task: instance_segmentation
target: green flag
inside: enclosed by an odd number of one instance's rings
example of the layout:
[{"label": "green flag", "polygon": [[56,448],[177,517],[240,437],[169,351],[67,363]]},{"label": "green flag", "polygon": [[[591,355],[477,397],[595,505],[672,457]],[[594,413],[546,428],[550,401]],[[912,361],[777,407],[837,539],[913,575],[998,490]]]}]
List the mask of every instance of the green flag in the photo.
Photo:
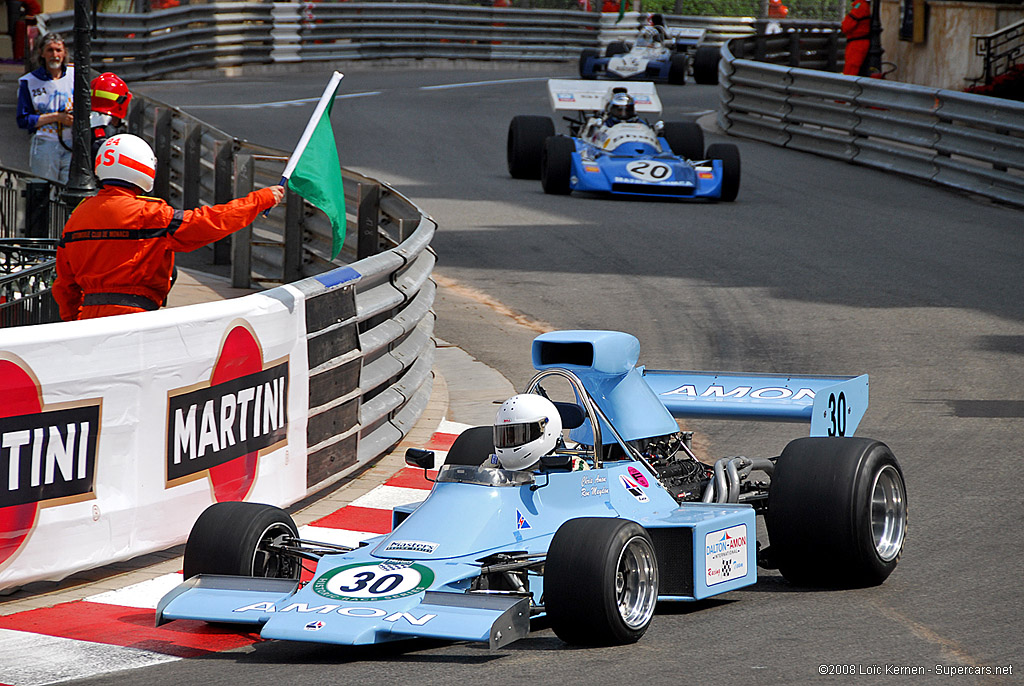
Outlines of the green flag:
[{"label": "green flag", "polygon": [[626,5],[628,0],[620,0],[618,16],[615,22],[616,24],[620,22],[623,18],[626,10]]},{"label": "green flag", "polygon": [[342,173],[330,117],[335,91],[342,75],[335,72],[335,76],[321,98],[295,151],[289,161],[285,171],[288,187],[325,213],[331,222],[333,235],[332,260],[340,253],[346,233],[346,211]]}]

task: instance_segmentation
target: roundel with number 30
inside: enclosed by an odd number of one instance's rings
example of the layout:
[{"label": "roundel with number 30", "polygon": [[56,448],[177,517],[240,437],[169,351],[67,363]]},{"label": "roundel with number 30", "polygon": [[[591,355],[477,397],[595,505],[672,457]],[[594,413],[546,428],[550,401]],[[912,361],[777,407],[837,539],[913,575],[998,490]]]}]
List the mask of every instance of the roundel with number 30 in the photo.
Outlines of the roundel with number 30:
[{"label": "roundel with number 30", "polygon": [[667,164],[660,162],[648,160],[636,160],[626,164],[626,169],[630,175],[647,182],[660,182],[672,179],[672,168]]},{"label": "roundel with number 30", "polygon": [[376,601],[389,600],[413,595],[427,589],[433,581],[434,575],[430,569],[420,564],[398,563],[381,563],[375,564],[357,563],[332,569],[313,581],[313,590],[319,595],[333,599],[351,601]]}]

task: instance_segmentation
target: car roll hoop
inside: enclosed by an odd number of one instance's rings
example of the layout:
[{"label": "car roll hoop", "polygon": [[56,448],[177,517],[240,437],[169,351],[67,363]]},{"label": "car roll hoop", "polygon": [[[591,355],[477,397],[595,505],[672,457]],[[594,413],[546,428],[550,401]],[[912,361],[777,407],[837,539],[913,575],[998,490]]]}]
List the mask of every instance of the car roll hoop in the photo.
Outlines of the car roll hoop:
[{"label": "car roll hoop", "polygon": [[568,382],[582,406],[585,414],[591,425],[595,444],[584,450],[584,454],[589,454],[595,469],[602,468],[602,430],[607,428],[628,457],[645,465],[652,474],[658,474],[654,468],[635,446],[624,440],[597,403],[593,400],[580,378],[570,370],[559,368],[548,368],[537,373],[529,383],[525,392],[546,395],[541,385],[544,379],[552,377],[560,378]]}]

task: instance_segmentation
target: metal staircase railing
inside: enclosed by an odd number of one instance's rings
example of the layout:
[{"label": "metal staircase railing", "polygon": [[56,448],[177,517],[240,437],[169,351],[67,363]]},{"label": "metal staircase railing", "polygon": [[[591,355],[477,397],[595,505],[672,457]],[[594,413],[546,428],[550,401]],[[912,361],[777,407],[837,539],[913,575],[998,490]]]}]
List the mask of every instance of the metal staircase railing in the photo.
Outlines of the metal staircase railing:
[{"label": "metal staircase railing", "polygon": [[990,34],[972,36],[975,41],[975,54],[982,57],[984,61],[983,75],[973,80],[977,83],[987,84],[1019,63],[1024,63],[1024,19]]}]

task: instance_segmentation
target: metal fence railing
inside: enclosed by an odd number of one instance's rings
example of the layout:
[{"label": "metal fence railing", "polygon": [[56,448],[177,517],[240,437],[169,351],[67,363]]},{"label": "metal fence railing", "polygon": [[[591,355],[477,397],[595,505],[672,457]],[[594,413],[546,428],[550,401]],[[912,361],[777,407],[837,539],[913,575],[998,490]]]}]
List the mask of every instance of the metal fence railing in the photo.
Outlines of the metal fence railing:
[{"label": "metal fence railing", "polygon": [[35,238],[59,238],[64,224],[70,213],[70,209],[62,198],[63,187],[19,170],[0,167],[0,238],[28,237]]},{"label": "metal fence railing", "polygon": [[24,326],[60,320],[56,305],[50,292],[54,276],[56,240],[42,238],[0,238],[0,327]]}]

